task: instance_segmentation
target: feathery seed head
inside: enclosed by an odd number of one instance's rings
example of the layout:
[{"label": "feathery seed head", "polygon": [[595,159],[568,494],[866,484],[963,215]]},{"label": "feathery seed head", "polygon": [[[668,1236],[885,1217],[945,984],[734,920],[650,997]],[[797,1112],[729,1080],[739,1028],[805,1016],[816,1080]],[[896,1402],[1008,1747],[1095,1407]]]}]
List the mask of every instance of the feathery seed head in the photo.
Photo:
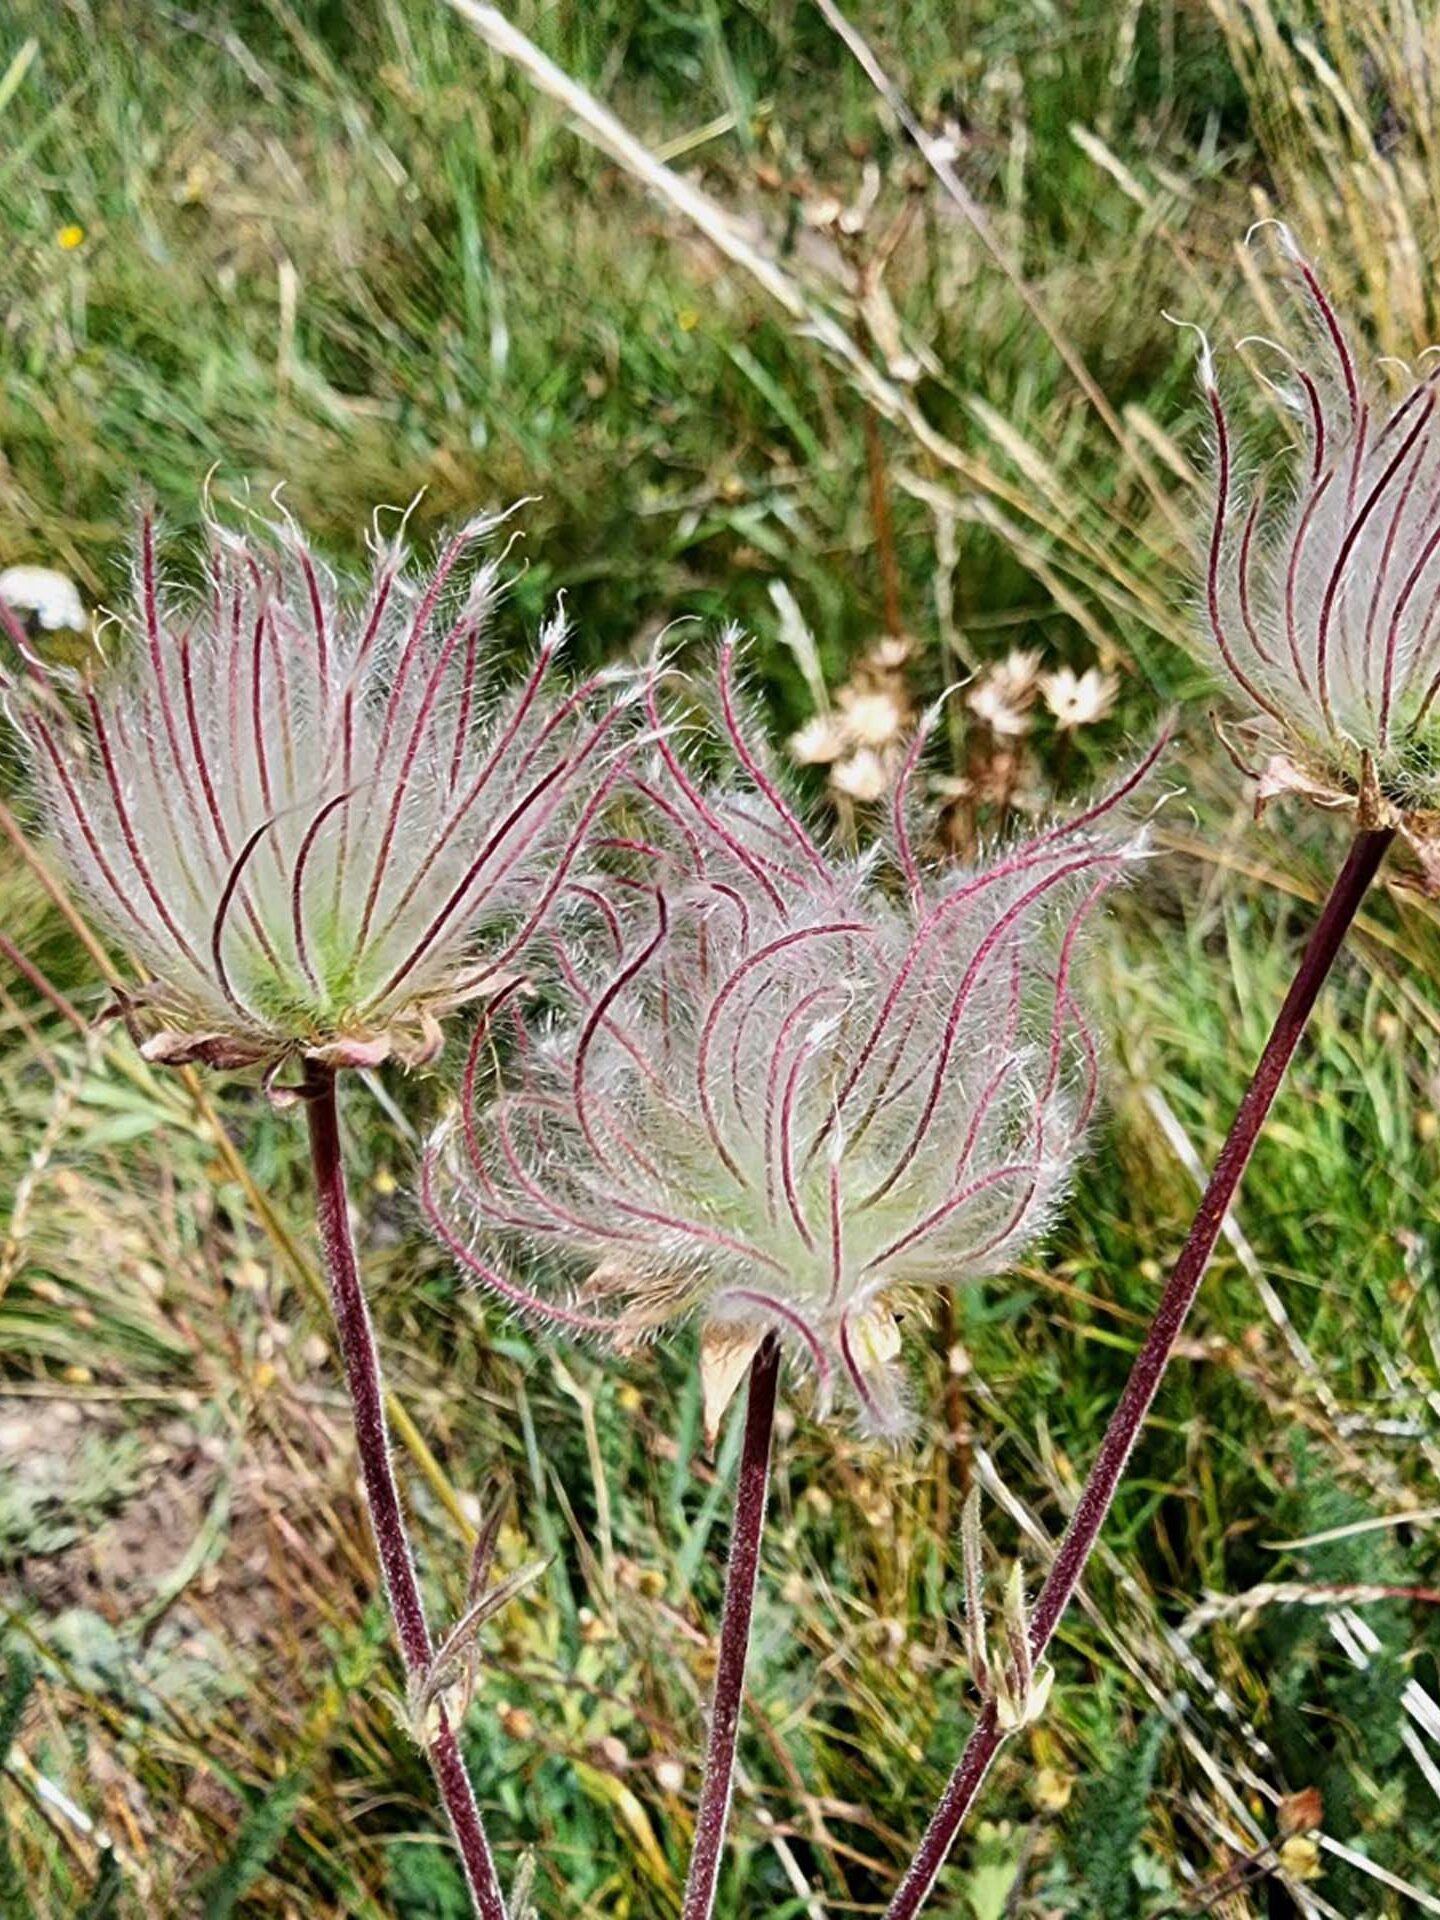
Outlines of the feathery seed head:
[{"label": "feathery seed head", "polygon": [[100,686],[80,685],[74,699],[28,648],[18,621],[0,607],[26,676],[9,703],[34,760],[50,822],[68,865],[96,914],[141,963],[150,981],[125,1009],[144,1028],[150,1058],[276,1069],[292,1058],[333,1066],[431,1059],[440,1046],[439,1015],[496,983],[573,856],[576,775],[603,784],[615,707],[594,718],[584,689],[556,690],[552,668],[564,627],[551,621],[523,684],[498,694],[485,667],[501,576],[496,558],[473,564],[473,549],[499,522],[478,519],[453,536],[428,575],[408,572],[403,545],[377,539],[368,598],[350,606],[291,522],[264,527],[256,539],[212,527],[203,595],[187,604],[164,590],[150,515],[142,520],[123,661]]},{"label": "feathery seed head", "polygon": [[[892,845],[862,859],[836,857],[808,832],[737,712],[730,638],[716,673],[720,720],[739,772],[726,786],[704,786],[663,735],[640,871],[595,894],[600,940],[586,961],[557,946],[558,1007],[529,1027],[513,994],[490,1002],[471,1051],[460,1110],[430,1146],[422,1196],[436,1230],[462,1264],[513,1306],[558,1329],[633,1345],[685,1315],[703,1319],[702,1359],[711,1425],[761,1339],[771,1330],[813,1374],[822,1406],[843,1387],[869,1429],[896,1434],[906,1421],[898,1323],[935,1289],[1005,1269],[1048,1223],[1066,1189],[1095,1096],[1096,1050],[1076,999],[1075,962],[1081,925],[1141,846],[1119,809],[1139,775],[1097,807],[976,869],[927,876],[913,853],[906,794],[920,751],[914,743],[893,806]],[[538,1253],[544,1284],[523,1287],[511,1276]]]},{"label": "feathery seed head", "polygon": [[1392,401],[1368,377],[1314,268],[1281,226],[1280,241],[1320,355],[1313,369],[1279,348],[1289,365],[1280,390],[1302,422],[1303,450],[1286,503],[1267,514],[1262,484],[1245,493],[1237,480],[1234,440],[1208,344],[1202,339],[1200,374],[1216,443],[1215,503],[1206,562],[1205,627],[1215,654],[1255,714],[1240,730],[1262,764],[1237,763],[1257,781],[1257,806],[1287,792],[1355,813],[1361,827],[1396,826],[1419,855],[1426,891],[1440,891],[1440,395],[1440,367],[1432,367]]}]

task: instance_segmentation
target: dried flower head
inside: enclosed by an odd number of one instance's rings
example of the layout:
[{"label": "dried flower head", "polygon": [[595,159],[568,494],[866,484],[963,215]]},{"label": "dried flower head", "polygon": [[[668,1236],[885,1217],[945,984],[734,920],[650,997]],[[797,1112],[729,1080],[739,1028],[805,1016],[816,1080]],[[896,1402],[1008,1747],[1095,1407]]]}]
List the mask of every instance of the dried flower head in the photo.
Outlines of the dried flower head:
[{"label": "dried flower head", "polygon": [[497,523],[477,520],[450,540],[429,576],[410,575],[401,543],[375,541],[375,572],[364,604],[342,605],[332,579],[288,521],[263,528],[255,539],[212,528],[204,595],[187,604],[167,593],[159,576],[154,523],[142,521],[123,661],[100,685],[66,686],[29,651],[17,620],[0,608],[27,675],[10,704],[31,748],[50,823],[68,866],[101,922],[135,955],[149,981],[125,1006],[152,1059],[277,1069],[293,1058],[334,1066],[372,1064],[392,1054],[414,1064],[439,1049],[439,1015],[495,983],[575,850],[561,835],[577,774],[601,753],[616,712],[590,719],[584,689],[559,695],[550,688],[563,625],[549,624],[524,684],[498,698],[484,669],[500,579],[498,560],[469,565],[473,548]]},{"label": "dried flower head", "polygon": [[[904,759],[904,736],[913,723],[913,704],[904,672],[913,648],[905,636],[885,636],[858,659],[850,680],[837,691],[833,710],[827,705],[787,740],[789,756],[800,765],[829,765],[829,790],[835,798],[867,805],[880,801],[893,787]],[[822,680],[817,690],[822,700],[826,697]],[[812,671],[818,680],[818,659]]]},{"label": "dried flower head", "polygon": [[1276,229],[1323,356],[1315,371],[1294,359],[1281,393],[1303,422],[1304,451],[1290,496],[1271,524],[1260,484],[1245,498],[1237,480],[1233,438],[1208,345],[1203,343],[1199,370],[1217,441],[1216,501],[1209,541],[1205,593],[1206,627],[1215,653],[1256,714],[1239,731],[1259,765],[1233,748],[1238,764],[1256,780],[1258,805],[1287,792],[1355,813],[1361,826],[1398,828],[1419,854],[1428,891],[1440,891],[1440,460],[1439,367],[1419,377],[1392,403],[1365,374],[1322,283],[1283,225]]},{"label": "dried flower head", "polygon": [[799,765],[831,765],[847,752],[850,743],[846,730],[840,720],[832,714],[817,714],[789,737],[788,750],[793,760]]},{"label": "dried flower head", "polygon": [[977,718],[999,738],[1019,738],[1030,731],[1032,724],[1031,712],[1038,688],[1041,656],[1036,650],[1015,648],[1001,661],[994,663],[985,670],[966,694],[966,704]]},{"label": "dried flower head", "polygon": [[845,798],[870,805],[882,799],[893,783],[892,770],[885,757],[871,747],[860,747],[837,764],[832,772],[830,783],[833,791]]},{"label": "dried flower head", "polygon": [[1101,804],[977,869],[927,876],[916,859],[907,802],[924,734],[913,743],[892,804],[892,844],[861,859],[837,859],[805,829],[736,709],[733,638],[724,643],[716,673],[720,716],[738,776],[722,788],[705,787],[663,736],[658,774],[640,783],[651,814],[638,869],[592,899],[604,938],[587,959],[556,943],[558,1007],[528,1026],[514,994],[491,1001],[470,1054],[461,1107],[426,1155],[423,1201],[456,1259],[509,1303],[554,1327],[628,1346],[692,1313],[703,1320],[702,1359],[711,1422],[769,1330],[814,1373],[822,1406],[843,1383],[869,1429],[894,1433],[906,1423],[899,1322],[936,1288],[1005,1269],[1048,1223],[1066,1189],[1095,1095],[1096,1051],[1075,996],[1074,966],[1081,925],[1138,850],[1137,834],[1115,822],[1138,774]]},{"label": "dried flower head", "polygon": [[905,730],[908,716],[900,698],[888,688],[852,684],[841,688],[837,698],[843,727],[849,742],[859,748],[878,750],[894,745]]}]

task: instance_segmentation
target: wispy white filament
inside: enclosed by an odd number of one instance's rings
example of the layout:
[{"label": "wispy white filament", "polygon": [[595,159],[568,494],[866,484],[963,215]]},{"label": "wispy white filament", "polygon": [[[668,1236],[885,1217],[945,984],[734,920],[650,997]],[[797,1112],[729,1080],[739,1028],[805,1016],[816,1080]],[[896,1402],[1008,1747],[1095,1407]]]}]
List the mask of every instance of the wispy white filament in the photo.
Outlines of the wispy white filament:
[{"label": "wispy white filament", "polygon": [[[731,641],[718,661],[718,708],[738,776],[729,787],[704,786],[666,738],[654,773],[637,784],[649,814],[622,883],[593,892],[588,946],[554,937],[557,1006],[541,1021],[526,1021],[518,997],[491,1006],[472,1050],[460,1114],[430,1150],[424,1192],[433,1220],[459,1259],[514,1305],[566,1330],[634,1343],[686,1313],[737,1337],[771,1328],[817,1378],[823,1398],[844,1387],[869,1428],[895,1432],[906,1420],[897,1323],[935,1288],[1002,1270],[1047,1226],[1067,1188],[1095,1097],[1096,1050],[1078,1002],[1075,963],[1084,922],[1141,846],[1133,828],[1117,825],[1124,789],[1084,815],[974,870],[927,873],[915,852],[902,783],[887,857],[836,858],[810,835],[736,711]],[[554,1286],[523,1287],[510,1277],[536,1254]]]}]

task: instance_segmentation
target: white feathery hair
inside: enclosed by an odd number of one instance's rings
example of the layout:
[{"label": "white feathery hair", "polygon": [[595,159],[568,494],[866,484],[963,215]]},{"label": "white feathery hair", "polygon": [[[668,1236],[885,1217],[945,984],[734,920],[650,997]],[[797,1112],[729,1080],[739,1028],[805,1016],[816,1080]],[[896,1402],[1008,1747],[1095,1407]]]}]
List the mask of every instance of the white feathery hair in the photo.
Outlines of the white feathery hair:
[{"label": "white feathery hair", "polygon": [[523,681],[498,685],[491,661],[504,555],[474,556],[505,516],[472,520],[446,541],[429,571],[411,571],[402,537],[373,540],[369,593],[352,604],[287,515],[244,534],[210,523],[203,592],[187,598],[164,587],[152,515],[141,517],[131,609],[121,618],[123,653],[113,672],[72,692],[29,648],[13,616],[5,622],[25,662],[25,684],[12,690],[11,709],[31,749],[53,834],[93,913],[141,965],[150,982],[129,1004],[152,1058],[276,1068],[288,1058],[364,1066],[393,1053],[412,1063],[433,1057],[440,1043],[439,1015],[502,979],[559,889],[576,853],[581,773],[602,787],[615,778],[614,703],[594,711],[600,676],[579,688],[556,685],[564,618],[549,621]]},{"label": "white feathery hair", "polygon": [[1415,817],[1440,807],[1440,363],[1412,376],[1397,398],[1387,398],[1366,372],[1317,273],[1283,225],[1274,225],[1319,355],[1314,367],[1270,341],[1286,362],[1277,388],[1301,424],[1302,447],[1283,501],[1267,513],[1263,480],[1246,487],[1240,479],[1237,447],[1208,343],[1201,334],[1200,379],[1213,424],[1216,498],[1207,541],[1202,615],[1204,640],[1252,713],[1238,732],[1260,764],[1250,765],[1243,745],[1231,751],[1257,783],[1259,803],[1288,791],[1359,814],[1361,825],[1396,826],[1418,847],[1430,881],[1440,886],[1440,854],[1434,826]]},{"label": "white feathery hair", "polygon": [[892,844],[862,858],[832,855],[807,829],[740,714],[734,688],[734,637],[726,636],[716,667],[719,720],[737,775],[709,786],[685,764],[651,694],[657,766],[636,782],[648,811],[643,834],[622,843],[636,867],[587,903],[598,932],[584,948],[552,933],[556,985],[544,1017],[527,1022],[513,993],[489,1004],[472,1047],[459,1109],[430,1144],[422,1199],[436,1231],[465,1269],[538,1323],[628,1346],[684,1316],[700,1316],[707,1345],[747,1352],[771,1331],[815,1377],[822,1406],[842,1386],[868,1429],[894,1435],[908,1423],[897,1316],[923,1309],[927,1294],[1006,1269],[1048,1227],[1067,1191],[1096,1096],[1097,1050],[1080,1004],[1075,968],[1083,924],[1144,845],[1124,806],[1156,755],[1097,805],[974,868],[925,872],[914,851],[906,791],[921,751],[917,736],[896,798]]}]

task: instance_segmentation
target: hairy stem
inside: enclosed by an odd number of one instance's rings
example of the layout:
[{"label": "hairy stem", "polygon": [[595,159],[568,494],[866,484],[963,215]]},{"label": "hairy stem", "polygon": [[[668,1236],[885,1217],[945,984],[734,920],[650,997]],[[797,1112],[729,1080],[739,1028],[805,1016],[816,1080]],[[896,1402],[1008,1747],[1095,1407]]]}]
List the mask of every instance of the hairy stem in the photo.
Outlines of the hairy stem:
[{"label": "hairy stem", "polygon": [[744,1436],[729,1549],[726,1587],[707,1750],[681,1920],[711,1920],[732,1793],[738,1731],[767,1498],[780,1360],[780,1342],[772,1332],[763,1341],[751,1366]]},{"label": "hairy stem", "polygon": [[[1033,1663],[1041,1660],[1080,1582],[1204,1274],[1223,1223],[1300,1038],[1348,930],[1394,836],[1390,831],[1360,832],[1321,912],[1234,1120],[1080,1498],[1031,1614],[1029,1636]],[[912,1920],[926,1900],[1004,1739],[993,1698],[984,1706],[917,1851],[887,1911],[886,1920]]]},{"label": "hairy stem", "polygon": [[[371,1523],[392,1618],[408,1681],[420,1682],[430,1673],[433,1651],[391,1457],[379,1358],[361,1281],[349,1220],[334,1071],[315,1069],[305,1087],[319,1232],[348,1388]],[[453,1727],[442,1709],[429,1724],[427,1751],[461,1857],[476,1914],[483,1920],[506,1920],[504,1904],[487,1838]]]}]

